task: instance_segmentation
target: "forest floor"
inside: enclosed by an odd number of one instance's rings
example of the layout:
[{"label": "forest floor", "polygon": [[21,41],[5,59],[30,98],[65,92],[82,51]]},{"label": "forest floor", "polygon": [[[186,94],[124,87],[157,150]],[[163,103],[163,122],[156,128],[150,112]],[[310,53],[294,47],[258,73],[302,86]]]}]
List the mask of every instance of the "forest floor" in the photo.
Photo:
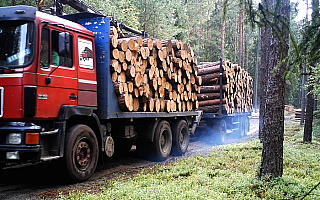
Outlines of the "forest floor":
[{"label": "forest floor", "polygon": [[[139,159],[134,149],[124,156],[116,158],[105,159],[103,164],[98,165],[96,172],[88,181],[82,183],[72,184],[65,183],[55,172],[55,167],[54,163],[44,164],[16,169],[8,169],[1,175],[0,186],[0,199],[47,199],[66,198],[75,199],[84,198],[95,199],[101,194],[108,192],[108,199],[126,198],[127,195],[129,199],[136,199],[132,194],[124,194],[120,192],[116,194],[110,194],[110,190],[117,191],[114,185],[137,179],[141,176],[148,176],[154,174],[161,174],[162,168],[169,171],[166,176],[170,176],[171,171],[170,167],[175,166],[180,166],[179,163],[192,162],[199,157],[205,159],[209,159],[215,154],[214,160],[217,158],[217,162],[221,162],[218,157],[223,156],[225,152],[232,154],[232,148],[240,148],[242,152],[243,145],[247,145],[249,151],[251,147],[254,151],[258,151],[258,156],[254,154],[255,160],[252,162],[257,162],[257,156],[259,161],[259,154],[261,157],[261,144],[251,141],[257,141],[258,135],[258,129],[259,123],[257,114],[253,114],[251,121],[251,130],[246,137],[238,139],[228,137],[225,145],[213,146],[197,139],[193,139],[190,144],[188,150],[184,156],[176,157],[171,157],[164,162],[153,162]],[[294,114],[286,112],[286,128],[290,128],[294,122]],[[185,163],[182,168],[188,172],[182,172],[182,174],[187,173],[187,175],[182,175],[180,171],[177,176],[187,177],[196,172],[192,172],[192,167],[184,166],[191,164]],[[246,157],[247,152],[243,155],[237,154],[233,155],[233,160],[236,157]],[[151,198],[149,195],[145,198],[141,196],[149,194],[146,192],[138,197],[144,199]],[[256,174],[257,163],[255,163],[253,174]],[[166,196],[170,199],[179,197],[175,196]],[[231,163],[227,164],[221,163],[218,165],[234,165]],[[294,131],[300,131],[300,128],[294,128]],[[157,197],[161,199],[162,192]],[[188,198],[188,195],[179,198]],[[230,156],[221,159],[228,159]],[[197,196],[190,196],[191,199]],[[248,158],[245,162],[250,162]],[[103,195],[102,199],[107,198]],[[245,166],[249,163],[243,163]],[[130,186],[130,183],[124,187]],[[225,196],[220,197],[229,197],[229,195]],[[133,183],[138,185],[141,183]],[[152,188],[153,184],[148,188]],[[152,180],[157,179],[153,177]]]}]

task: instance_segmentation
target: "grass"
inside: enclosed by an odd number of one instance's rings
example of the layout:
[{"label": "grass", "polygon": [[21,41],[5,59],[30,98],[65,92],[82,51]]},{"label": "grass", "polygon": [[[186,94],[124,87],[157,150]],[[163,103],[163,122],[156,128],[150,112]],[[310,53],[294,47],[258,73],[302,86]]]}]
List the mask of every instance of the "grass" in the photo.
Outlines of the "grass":
[{"label": "grass", "polygon": [[[61,199],[289,199],[300,198],[320,182],[320,144],[319,139],[313,138],[312,144],[306,144],[302,143],[303,132],[298,122],[290,122],[286,127],[284,147],[284,172],[283,177],[269,180],[262,180],[257,177],[261,160],[262,145],[257,139],[244,143],[213,147],[209,155],[191,157],[187,158],[183,158],[176,162],[169,164],[156,166],[152,168],[143,170],[138,175],[132,176],[122,175],[119,179],[107,182],[101,188],[102,192],[94,195],[83,192],[74,192],[67,196],[61,196]],[[316,188],[306,199],[320,199],[320,188]]]}]

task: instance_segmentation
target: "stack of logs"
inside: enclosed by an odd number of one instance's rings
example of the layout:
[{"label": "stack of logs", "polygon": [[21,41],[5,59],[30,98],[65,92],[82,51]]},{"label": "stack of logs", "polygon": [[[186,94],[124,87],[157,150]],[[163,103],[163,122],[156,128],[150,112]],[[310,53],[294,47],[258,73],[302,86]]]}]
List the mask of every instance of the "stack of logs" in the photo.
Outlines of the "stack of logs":
[{"label": "stack of logs", "polygon": [[178,40],[163,40],[148,38],[134,37],[120,38],[116,29],[111,27],[111,35],[110,35],[112,55],[111,65],[112,71],[112,79],[119,102],[119,106],[122,111],[160,112],[190,111],[198,108],[197,94],[200,93],[199,81],[201,84],[201,78],[197,78],[197,59],[192,48],[188,45]]},{"label": "stack of logs", "polygon": [[[222,81],[223,85],[222,104],[222,112],[227,114],[247,112],[252,112],[253,106],[252,96],[253,94],[253,79],[249,76],[248,72],[239,66],[228,61],[224,61],[222,65],[223,65]],[[199,110],[203,110],[205,112],[211,112],[215,113],[219,111],[220,107],[220,62],[212,62],[210,63],[200,63],[198,66],[198,75],[202,77],[202,81],[201,92],[198,96],[199,106]]]}]

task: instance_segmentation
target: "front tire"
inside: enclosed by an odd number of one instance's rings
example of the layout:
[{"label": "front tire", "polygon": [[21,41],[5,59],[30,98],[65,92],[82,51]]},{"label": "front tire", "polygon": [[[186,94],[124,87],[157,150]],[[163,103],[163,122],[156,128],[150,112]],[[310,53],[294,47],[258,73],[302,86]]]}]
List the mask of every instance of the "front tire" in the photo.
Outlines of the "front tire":
[{"label": "front tire", "polygon": [[180,120],[173,123],[172,131],[173,139],[172,154],[175,155],[183,155],[187,150],[189,144],[190,138],[190,134],[188,126],[186,121],[184,120]]},{"label": "front tire", "polygon": [[68,130],[67,133],[65,149],[65,162],[68,174],[70,178],[74,181],[84,181],[88,179],[94,172],[97,166],[99,153],[98,148],[98,142],[95,134],[91,128],[85,125],[75,125]]}]

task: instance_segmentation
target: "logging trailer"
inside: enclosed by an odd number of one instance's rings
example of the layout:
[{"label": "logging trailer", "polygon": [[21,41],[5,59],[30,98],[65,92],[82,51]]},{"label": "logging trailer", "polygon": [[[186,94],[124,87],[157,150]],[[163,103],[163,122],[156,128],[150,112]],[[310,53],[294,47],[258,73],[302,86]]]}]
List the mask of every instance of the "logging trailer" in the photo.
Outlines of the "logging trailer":
[{"label": "logging trailer", "polygon": [[[186,152],[189,142],[189,137],[194,134],[196,128],[201,118],[202,112],[191,109],[187,111],[165,112],[124,111],[120,109],[117,96],[111,74],[111,45],[110,36],[112,19],[102,15],[93,8],[78,0],[56,0],[56,7],[52,10],[57,16],[38,11],[36,7],[24,6],[0,7],[0,161],[0,169],[17,164],[34,163],[60,159],[70,178],[75,181],[83,181],[88,179],[95,171],[98,161],[104,154],[109,157],[116,153],[130,150],[131,146],[135,144],[140,155],[149,159],[163,161],[172,153],[180,156]],[[70,5],[83,13],[62,16],[61,3]],[[121,28],[139,35],[146,34],[121,24]]]},{"label": "logging trailer", "polygon": [[[224,65],[231,64],[231,63],[220,59],[220,62],[210,63],[216,66],[212,67],[209,63],[210,70],[201,70],[205,73],[201,73],[199,68],[199,73],[200,77],[204,78],[203,81],[208,80],[204,83],[201,83],[208,86],[201,86],[202,88],[207,87],[215,90],[207,91],[205,89],[203,94],[198,94],[199,106],[199,110],[203,110],[203,115],[199,126],[196,131],[196,135],[202,137],[210,143],[219,144],[223,144],[225,141],[228,135],[239,138],[246,136],[248,131],[250,130],[250,118],[252,110],[252,96],[252,78],[246,74],[246,78],[249,78],[248,82],[244,83],[245,87],[248,87],[248,94],[244,95],[249,97],[240,99],[247,101],[245,105],[241,105],[239,109],[230,109],[230,107],[234,107],[234,98],[230,99],[231,88],[229,88],[233,81],[226,80],[228,76],[228,71]],[[211,82],[217,82],[219,85],[215,85]],[[208,76],[209,74],[209,79],[203,77]],[[240,79],[236,83],[242,82]],[[205,93],[207,92],[217,92],[215,93]],[[205,71],[209,72],[207,75]],[[223,85],[227,83],[230,85]],[[238,69],[239,66],[235,65]],[[213,70],[216,74],[212,73]],[[244,94],[244,91],[240,92]],[[240,105],[240,102],[236,103]]]}]

